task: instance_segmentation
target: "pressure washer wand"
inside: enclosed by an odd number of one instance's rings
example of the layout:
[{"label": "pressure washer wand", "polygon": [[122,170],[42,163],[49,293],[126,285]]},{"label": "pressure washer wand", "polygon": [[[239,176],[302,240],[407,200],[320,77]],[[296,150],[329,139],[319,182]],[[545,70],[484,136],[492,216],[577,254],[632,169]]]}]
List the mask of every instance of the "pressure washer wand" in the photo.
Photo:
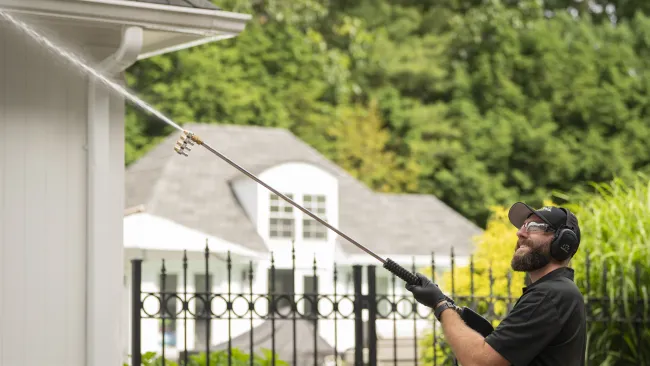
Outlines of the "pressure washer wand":
[{"label": "pressure washer wand", "polygon": [[385,268],[403,280],[408,284],[416,284],[420,281],[415,275],[390,259],[391,258],[384,259],[353,239],[292,200],[264,182],[253,174],[240,166],[224,155],[220,153],[203,141],[200,137],[189,131],[184,131],[173,149],[180,155],[188,156],[187,152],[191,151],[191,147],[196,143],[202,146],[246,175],[306,214],[328,228],[336,233],[381,262]]}]

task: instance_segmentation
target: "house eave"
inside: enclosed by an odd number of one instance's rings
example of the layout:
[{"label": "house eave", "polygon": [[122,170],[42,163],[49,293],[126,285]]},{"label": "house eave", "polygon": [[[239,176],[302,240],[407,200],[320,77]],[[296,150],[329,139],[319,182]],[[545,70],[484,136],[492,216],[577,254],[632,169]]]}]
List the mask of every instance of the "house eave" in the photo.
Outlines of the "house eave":
[{"label": "house eave", "polygon": [[219,40],[234,37],[244,30],[251,17],[251,15],[219,10],[202,9],[120,0],[73,0],[69,1],[53,0],[0,0],[0,9],[11,12],[18,16],[39,21],[55,22],[68,25],[72,23],[91,24],[97,27],[114,27],[135,26],[142,27],[150,36],[144,36],[151,40],[145,43],[142,54],[139,59]]}]

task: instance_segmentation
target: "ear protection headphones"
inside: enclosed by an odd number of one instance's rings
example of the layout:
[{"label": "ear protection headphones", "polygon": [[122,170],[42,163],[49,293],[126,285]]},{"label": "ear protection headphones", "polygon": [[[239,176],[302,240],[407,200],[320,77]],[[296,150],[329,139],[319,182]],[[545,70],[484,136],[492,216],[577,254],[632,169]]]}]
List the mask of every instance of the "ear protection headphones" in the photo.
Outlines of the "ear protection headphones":
[{"label": "ear protection headphones", "polygon": [[553,258],[559,261],[563,261],[567,259],[576,252],[578,248],[579,240],[576,234],[573,230],[575,226],[572,222],[572,218],[573,216],[568,209],[562,208],[565,212],[567,216],[566,222],[555,231],[555,234],[550,246],[550,253]]}]

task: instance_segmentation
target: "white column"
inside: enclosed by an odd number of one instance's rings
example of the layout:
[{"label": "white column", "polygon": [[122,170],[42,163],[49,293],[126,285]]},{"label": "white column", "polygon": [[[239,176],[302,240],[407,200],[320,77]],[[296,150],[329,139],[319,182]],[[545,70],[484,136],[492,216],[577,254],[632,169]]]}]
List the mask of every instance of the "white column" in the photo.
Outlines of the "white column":
[{"label": "white column", "polygon": [[[124,314],[122,310],[124,271],[123,224],[124,192],[124,98],[99,80],[93,78],[88,84],[88,188],[87,192],[88,224],[87,256],[86,260],[87,276],[86,288],[87,292],[86,332],[87,364],[95,366],[109,366],[120,365],[125,361],[122,356],[122,340],[124,336]],[[143,31],[140,27],[129,27],[123,32],[120,47],[97,67],[100,72],[115,81],[115,77],[135,61],[142,47]]]},{"label": "white column", "polygon": [[114,202],[118,199],[113,191],[113,180],[111,176],[111,118],[109,92],[102,86],[92,81],[89,86],[88,161],[88,211],[86,276],[87,298],[86,324],[87,328],[87,364],[99,366],[121,364],[119,341],[121,313],[119,304],[122,297],[121,286],[123,258],[122,257],[121,232],[116,232],[116,221],[121,219],[120,210],[116,210]]}]

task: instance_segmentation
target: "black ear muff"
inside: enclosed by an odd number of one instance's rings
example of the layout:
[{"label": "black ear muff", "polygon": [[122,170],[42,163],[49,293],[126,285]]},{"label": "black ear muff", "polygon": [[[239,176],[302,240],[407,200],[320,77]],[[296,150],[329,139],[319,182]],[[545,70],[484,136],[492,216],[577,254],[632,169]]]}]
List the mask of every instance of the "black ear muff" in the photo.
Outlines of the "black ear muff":
[{"label": "black ear muff", "polygon": [[567,215],[567,220],[565,224],[556,231],[550,249],[550,253],[553,258],[559,261],[563,261],[567,259],[577,251],[577,246],[579,242],[577,235],[570,227],[570,218],[569,220],[570,213],[568,210],[564,209]]},{"label": "black ear muff", "polygon": [[567,228],[562,228],[556,232],[553,242],[551,246],[551,256],[555,259],[559,261],[563,261],[567,259],[575,252],[575,248],[578,241],[576,234],[571,230]]}]

